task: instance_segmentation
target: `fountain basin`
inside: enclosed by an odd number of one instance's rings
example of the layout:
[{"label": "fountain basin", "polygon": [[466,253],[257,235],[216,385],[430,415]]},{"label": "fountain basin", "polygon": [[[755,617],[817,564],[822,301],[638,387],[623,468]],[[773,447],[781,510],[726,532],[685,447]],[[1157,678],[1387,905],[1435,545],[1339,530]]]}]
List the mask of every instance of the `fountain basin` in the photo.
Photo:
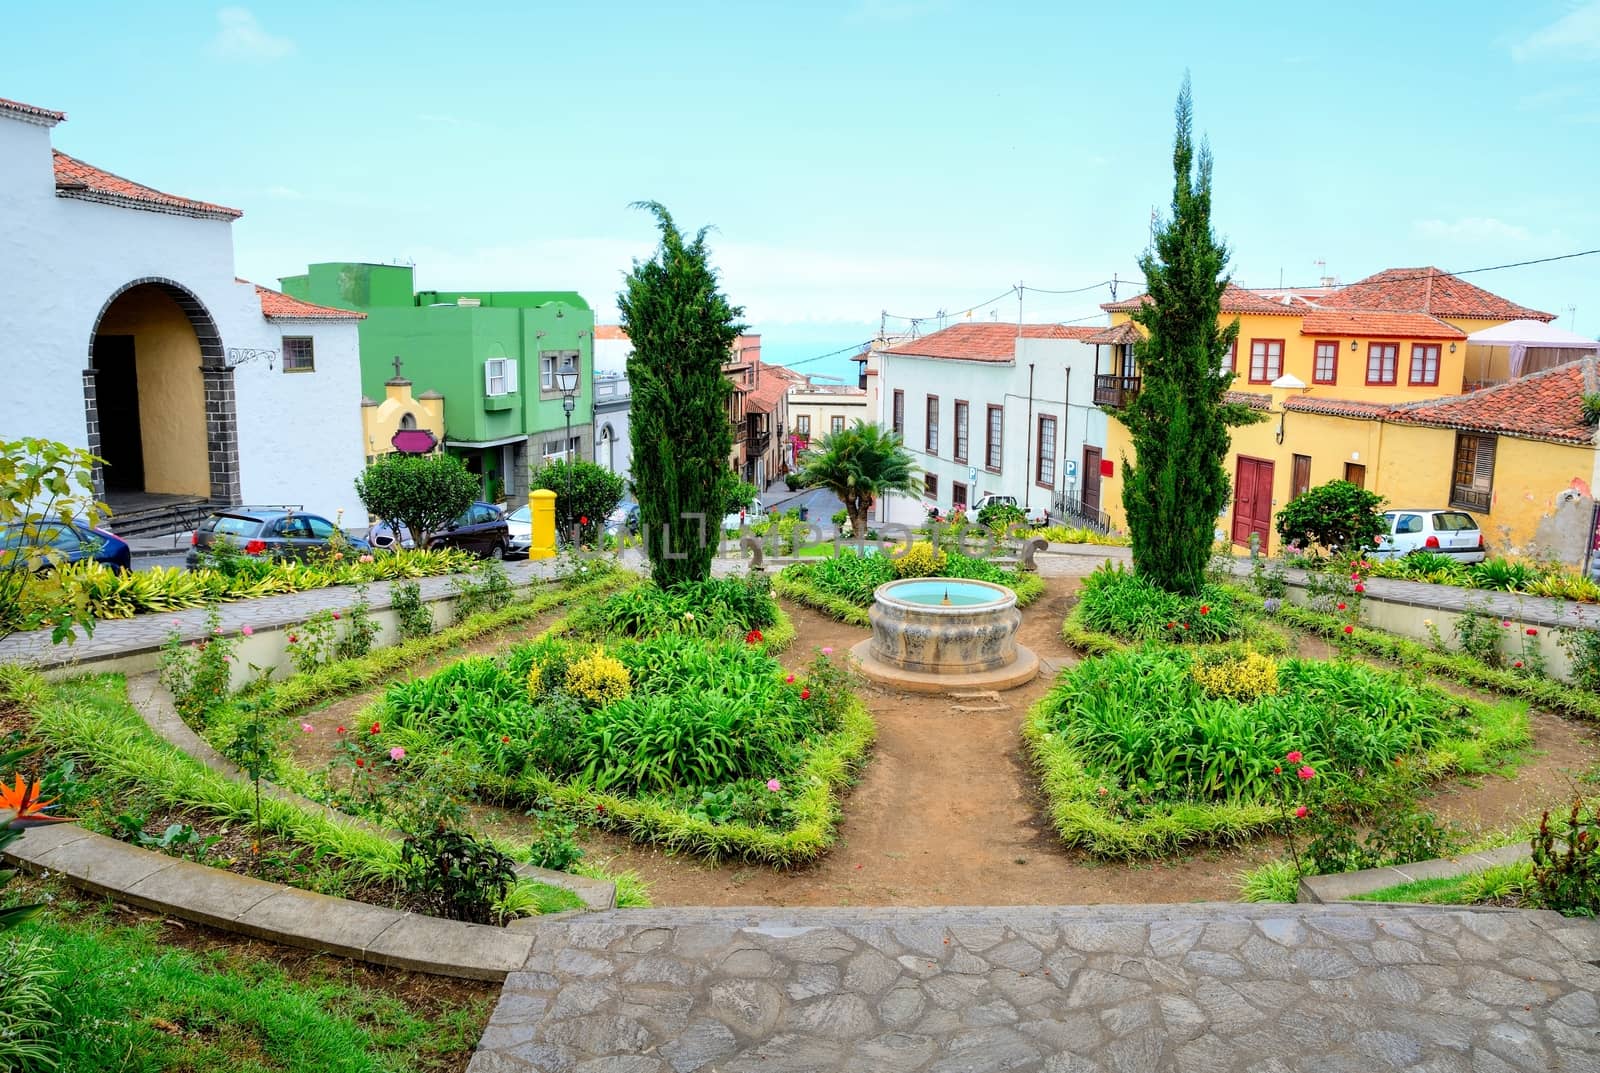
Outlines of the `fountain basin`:
[{"label": "fountain basin", "polygon": [[911,690],[936,691],[1009,688],[1032,679],[1037,673],[1037,657],[1015,642],[1021,619],[1014,592],[1004,586],[975,580],[937,577],[898,580],[878,587],[868,614],[874,636],[851,649],[866,678]]}]

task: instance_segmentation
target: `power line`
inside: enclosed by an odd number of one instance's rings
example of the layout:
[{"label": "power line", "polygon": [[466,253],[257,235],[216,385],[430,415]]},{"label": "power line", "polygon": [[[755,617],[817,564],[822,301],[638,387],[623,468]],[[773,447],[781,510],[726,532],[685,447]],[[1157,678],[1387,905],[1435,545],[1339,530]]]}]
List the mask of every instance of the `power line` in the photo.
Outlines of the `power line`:
[{"label": "power line", "polygon": [[[1389,283],[1431,279],[1446,275],[1458,277],[1562,261],[1600,254],[1600,248],[1540,258],[1463,270],[1443,270],[1439,269],[1407,275],[1386,277],[1382,282]],[[1321,283],[1314,285],[1267,287],[1245,287],[1240,289],[1257,292],[1291,291],[1317,289],[1321,288]],[[1339,289],[1352,285],[1346,284]]]}]

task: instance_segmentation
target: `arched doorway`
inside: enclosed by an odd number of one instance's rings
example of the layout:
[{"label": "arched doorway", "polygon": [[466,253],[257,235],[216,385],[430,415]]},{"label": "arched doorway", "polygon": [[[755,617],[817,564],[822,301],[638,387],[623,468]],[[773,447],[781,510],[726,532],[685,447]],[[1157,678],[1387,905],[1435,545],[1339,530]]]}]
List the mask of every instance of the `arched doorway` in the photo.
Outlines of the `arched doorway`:
[{"label": "arched doorway", "polygon": [[600,456],[601,465],[608,471],[615,473],[615,432],[612,426],[608,423],[602,426],[599,438],[601,447]]},{"label": "arched doorway", "polygon": [[163,278],[144,278],[127,283],[106,299],[92,332],[84,381],[89,449],[105,461],[94,473],[98,493],[127,504],[160,497],[201,498],[233,503],[240,497],[234,384],[214,318],[194,294],[180,284]]}]

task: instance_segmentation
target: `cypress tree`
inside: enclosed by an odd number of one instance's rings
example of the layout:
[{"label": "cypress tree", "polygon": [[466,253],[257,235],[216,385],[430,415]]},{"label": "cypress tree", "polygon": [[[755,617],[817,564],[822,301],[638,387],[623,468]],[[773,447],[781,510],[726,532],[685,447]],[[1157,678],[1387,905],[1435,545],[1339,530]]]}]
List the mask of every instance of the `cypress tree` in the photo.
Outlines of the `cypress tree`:
[{"label": "cypress tree", "polygon": [[741,307],[733,307],[719,290],[716,273],[708,262],[704,227],[688,241],[663,206],[653,201],[638,204],[656,217],[662,242],[651,260],[635,261],[618,301],[622,322],[633,348],[626,365],[631,391],[632,481],[639,506],[640,527],[654,580],[662,586],[709,577],[732,475],[728,469],[734,440],[727,409],[732,386],[722,373],[735,338],[744,330]]},{"label": "cypress tree", "polygon": [[1218,519],[1228,504],[1231,488],[1224,464],[1230,446],[1229,428],[1262,419],[1246,406],[1224,400],[1234,375],[1225,363],[1238,331],[1238,320],[1219,328],[1220,299],[1226,287],[1228,251],[1211,231],[1212,157],[1206,144],[1195,150],[1190,83],[1186,76],[1177,101],[1172,213],[1170,220],[1155,223],[1151,248],[1140,258],[1149,300],[1130,318],[1145,329],[1145,337],[1134,349],[1142,379],[1141,391],[1116,415],[1130,431],[1135,450],[1135,461],[1123,460],[1123,502],[1130,529],[1135,570],[1170,592],[1195,595],[1202,586]]}]

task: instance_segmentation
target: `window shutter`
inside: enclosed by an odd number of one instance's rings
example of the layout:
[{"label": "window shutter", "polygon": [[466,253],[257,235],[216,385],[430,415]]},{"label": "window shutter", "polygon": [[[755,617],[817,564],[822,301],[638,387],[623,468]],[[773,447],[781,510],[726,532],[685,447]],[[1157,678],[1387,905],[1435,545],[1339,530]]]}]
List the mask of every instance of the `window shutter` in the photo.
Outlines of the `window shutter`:
[{"label": "window shutter", "polygon": [[484,393],[486,397],[493,396],[493,368],[494,362],[492,360],[484,362]]},{"label": "window shutter", "polygon": [[505,372],[505,389],[508,394],[517,392],[517,365],[515,361],[506,358],[503,364]]},{"label": "window shutter", "polygon": [[1476,445],[1474,479],[1475,487],[1486,492],[1492,488],[1493,475],[1497,440],[1493,437],[1478,437]]}]

